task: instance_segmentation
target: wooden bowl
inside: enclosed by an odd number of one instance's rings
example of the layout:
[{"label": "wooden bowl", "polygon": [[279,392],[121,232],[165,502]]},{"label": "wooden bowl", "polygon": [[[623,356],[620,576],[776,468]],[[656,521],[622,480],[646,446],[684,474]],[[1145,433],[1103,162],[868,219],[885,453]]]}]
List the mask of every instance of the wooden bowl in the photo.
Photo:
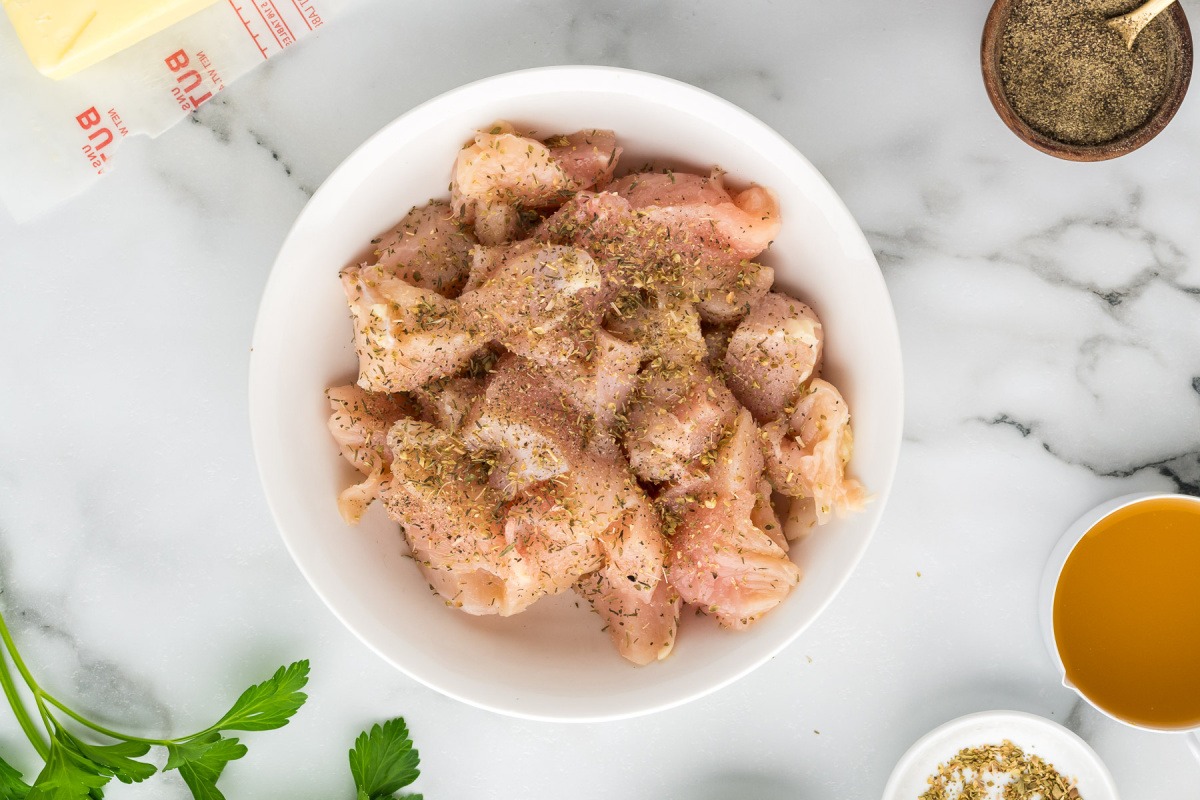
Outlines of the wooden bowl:
[{"label": "wooden bowl", "polygon": [[985,88],[996,111],[1005,124],[1021,139],[1031,146],[1056,157],[1074,161],[1099,161],[1115,158],[1133,151],[1153,139],[1175,115],[1181,104],[1189,86],[1193,61],[1193,45],[1189,26],[1181,4],[1177,2],[1161,14],[1168,21],[1169,39],[1179,52],[1179,59],[1161,105],[1141,126],[1112,140],[1094,145],[1068,144],[1036,131],[1017,115],[1006,95],[1000,73],[1000,41],[1013,7],[1019,0],[995,0],[984,27],[981,50],[981,61]]}]

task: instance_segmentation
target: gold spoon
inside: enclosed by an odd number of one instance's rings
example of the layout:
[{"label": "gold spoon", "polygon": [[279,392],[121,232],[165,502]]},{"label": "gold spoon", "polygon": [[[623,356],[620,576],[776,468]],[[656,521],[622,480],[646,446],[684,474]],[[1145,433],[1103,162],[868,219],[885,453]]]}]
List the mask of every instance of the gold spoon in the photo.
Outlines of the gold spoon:
[{"label": "gold spoon", "polygon": [[1119,33],[1130,50],[1133,46],[1137,37],[1144,28],[1161,12],[1173,4],[1176,0],[1150,0],[1129,13],[1108,20],[1107,24]]}]

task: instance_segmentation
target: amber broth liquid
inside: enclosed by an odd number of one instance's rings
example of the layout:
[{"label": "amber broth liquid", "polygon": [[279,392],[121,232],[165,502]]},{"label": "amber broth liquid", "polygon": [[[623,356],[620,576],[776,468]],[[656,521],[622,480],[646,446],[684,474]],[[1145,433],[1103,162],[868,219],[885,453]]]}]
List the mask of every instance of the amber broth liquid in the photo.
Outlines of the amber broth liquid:
[{"label": "amber broth liquid", "polygon": [[1176,498],[1162,498],[1143,501],[1117,511],[1097,523],[1074,547],[1061,573],[1054,598],[1053,621],[1056,643],[1070,682],[1098,707],[1126,722],[1159,729],[1184,729],[1200,725],[1200,502]]}]

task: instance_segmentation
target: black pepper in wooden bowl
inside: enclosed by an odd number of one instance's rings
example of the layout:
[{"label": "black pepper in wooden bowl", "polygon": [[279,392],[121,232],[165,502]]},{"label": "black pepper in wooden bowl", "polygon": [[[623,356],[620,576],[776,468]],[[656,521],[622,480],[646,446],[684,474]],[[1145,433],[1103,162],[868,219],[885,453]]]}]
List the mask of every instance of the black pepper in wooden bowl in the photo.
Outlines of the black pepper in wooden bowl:
[{"label": "black pepper in wooden bowl", "polygon": [[1192,61],[1191,36],[1179,3],[1157,17],[1138,37],[1132,50],[1105,21],[1137,7],[1141,0],[996,0],[985,27],[983,50],[984,80],[994,106],[1007,125],[1029,144],[1057,156],[1075,160],[1100,160],[1127,153],[1153,138],[1174,115],[1189,84]]}]

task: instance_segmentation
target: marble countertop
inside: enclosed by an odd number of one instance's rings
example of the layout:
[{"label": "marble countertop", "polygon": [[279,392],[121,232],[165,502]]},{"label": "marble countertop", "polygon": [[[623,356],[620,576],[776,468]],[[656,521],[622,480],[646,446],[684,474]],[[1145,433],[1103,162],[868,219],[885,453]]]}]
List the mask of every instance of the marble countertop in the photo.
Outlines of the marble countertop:
[{"label": "marble countertop", "polygon": [[[1136,490],[1200,491],[1200,102],[1193,97],[1157,141],[1115,162],[1085,165],[1056,161],[1019,143],[991,112],[978,71],[978,48],[987,2],[638,2],[387,3],[364,0],[316,37],[245,77],[159,139],[128,142],[113,173],[70,204],[24,226],[0,217],[0,598],[33,668],[84,712],[142,730],[176,732],[208,722],[240,689],[291,659],[312,658],[311,701],[285,730],[245,736],[251,753],[221,780],[228,797],[350,798],[345,750],[368,723],[404,714],[423,756],[419,788],[428,798],[875,798],[910,742],[958,714],[1001,707],[1038,713],[1074,729],[1105,758],[1126,800],[1200,799],[1200,770],[1180,737],[1136,732],[1103,718],[1060,685],[1037,629],[1036,594],[1043,563],[1065,526],[1101,500]],[[310,590],[286,553],[263,500],[249,443],[245,388],[252,323],[269,268],[288,227],[315,188],[357,144],[404,110],[453,86],[500,71],[559,63],[611,64],[662,73],[711,90],[748,109],[793,141],[842,195],[874,246],[894,299],[906,361],[907,429],[895,489],[875,541],[846,589],[800,640],[743,681],[682,708],[625,722],[574,726],[515,721],[443,698],[391,669],[344,629]],[[189,796],[173,776],[135,787],[112,784],[113,799]],[[19,729],[0,713],[0,753],[22,752]]]}]

